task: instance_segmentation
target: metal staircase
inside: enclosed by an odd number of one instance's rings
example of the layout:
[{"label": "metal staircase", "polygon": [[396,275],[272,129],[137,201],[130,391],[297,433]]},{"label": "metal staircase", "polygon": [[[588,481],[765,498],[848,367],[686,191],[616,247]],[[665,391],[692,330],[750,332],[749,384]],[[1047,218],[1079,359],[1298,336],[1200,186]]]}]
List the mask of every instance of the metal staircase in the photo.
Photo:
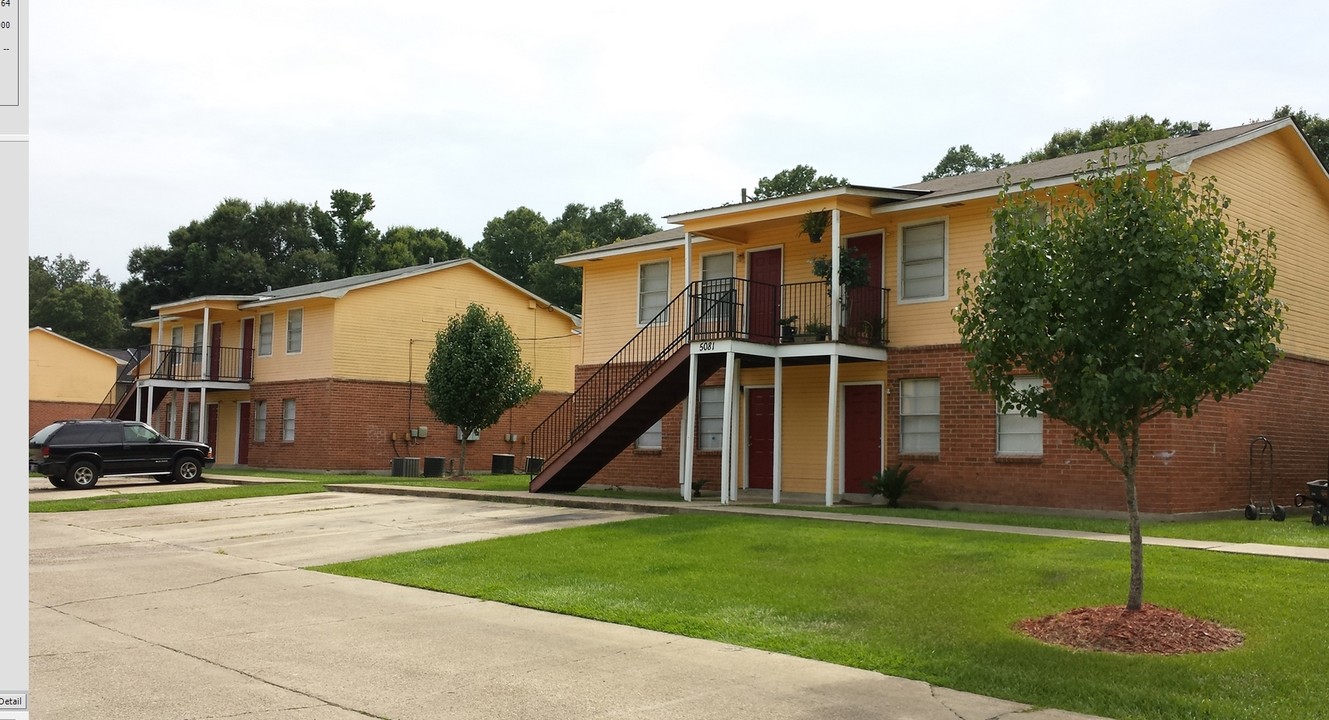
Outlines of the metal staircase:
[{"label": "metal staircase", "polygon": [[[713,325],[717,305],[734,305],[734,294],[718,295],[700,281],[683,290],[610,359],[582,383],[577,390],[531,432],[531,455],[538,468],[527,467],[532,476],[530,492],[566,492],[578,489],[652,425],[688,396],[690,342],[697,328],[705,323]],[[722,354],[698,355],[698,383],[708,377],[725,363]],[[689,301],[695,303],[691,316],[687,313]]]}]

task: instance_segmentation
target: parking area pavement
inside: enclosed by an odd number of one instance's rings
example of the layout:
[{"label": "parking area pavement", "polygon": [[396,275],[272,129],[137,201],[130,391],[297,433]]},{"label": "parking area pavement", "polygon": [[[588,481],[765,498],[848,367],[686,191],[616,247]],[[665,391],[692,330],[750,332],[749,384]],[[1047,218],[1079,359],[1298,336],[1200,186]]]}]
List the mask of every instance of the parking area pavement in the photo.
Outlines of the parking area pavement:
[{"label": "parking area pavement", "polygon": [[30,515],[30,699],[33,718],[161,720],[228,718],[312,720],[463,718],[904,718],[944,720],[1011,717],[1033,720],[1085,717],[938,688],[922,683],[814,661],[451,595],[304,570],[303,566],[499,536],[644,517],[633,513],[436,498],[322,493],[104,511]]}]

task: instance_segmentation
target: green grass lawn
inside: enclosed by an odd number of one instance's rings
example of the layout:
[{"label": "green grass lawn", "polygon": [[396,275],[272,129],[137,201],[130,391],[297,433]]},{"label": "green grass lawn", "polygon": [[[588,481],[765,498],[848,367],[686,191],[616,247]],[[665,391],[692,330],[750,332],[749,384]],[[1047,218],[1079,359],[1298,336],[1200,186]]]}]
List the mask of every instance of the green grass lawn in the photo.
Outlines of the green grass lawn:
[{"label": "green grass lawn", "polygon": [[[1147,536],[1241,543],[1257,543],[1329,548],[1329,526],[1313,526],[1307,514],[1295,514],[1283,522],[1275,522],[1266,517],[1252,521],[1237,519],[1156,521],[1142,522],[1142,533]],[[1127,520],[980,511],[969,511],[916,508],[886,508],[882,506],[813,506],[779,505],[775,507],[823,512],[877,515],[1000,525],[1009,525],[1119,534],[1128,533]]]},{"label": "green grass lawn", "polygon": [[242,498],[322,492],[323,488],[319,485],[306,483],[251,485],[149,493],[119,494],[81,498],[35,501],[29,503],[29,513],[84,511],[114,509],[211,501]]},{"label": "green grass lawn", "polygon": [[506,538],[320,567],[323,571],[420,587],[823,660],[1027,703],[1129,720],[1168,718],[1299,719],[1311,716],[1322,699],[1322,675],[1329,653],[1320,630],[1329,595],[1324,564],[1153,547],[1146,549],[1146,601],[1220,622],[1246,633],[1244,647],[1223,653],[1170,657],[1144,657],[1073,651],[1044,645],[1011,630],[1016,621],[1082,606],[1123,603],[1129,565],[1126,545],[959,531],[860,525],[796,519],[684,515],[661,517]]}]

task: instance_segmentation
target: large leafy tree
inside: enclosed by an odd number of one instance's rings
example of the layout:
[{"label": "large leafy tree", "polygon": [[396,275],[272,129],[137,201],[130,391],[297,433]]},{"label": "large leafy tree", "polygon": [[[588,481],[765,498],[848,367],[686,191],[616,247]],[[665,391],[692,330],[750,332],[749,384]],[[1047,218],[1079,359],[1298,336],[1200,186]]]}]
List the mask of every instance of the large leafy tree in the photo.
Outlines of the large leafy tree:
[{"label": "large leafy tree", "polygon": [[994,153],[990,155],[980,155],[969,143],[958,146],[952,146],[939,162],[934,170],[922,176],[924,181],[974,172],[1004,167],[1009,163],[1001,153]]},{"label": "large leafy tree", "polygon": [[[1255,386],[1277,357],[1283,306],[1272,294],[1275,276],[1273,230],[1255,230],[1226,216],[1227,201],[1211,179],[1177,174],[1164,162],[1155,174],[1138,148],[1121,158],[1105,153],[1101,162],[1079,177],[1072,193],[1039,195],[1028,186],[1003,189],[994,218],[994,237],[985,250],[986,265],[977,275],[961,270],[960,301],[954,312],[976,387],[994,395],[999,405],[1046,415],[1070,425],[1079,444],[1097,452],[1124,476],[1129,525],[1131,569],[1127,609],[1142,608],[1144,575],[1136,484],[1142,426],[1160,415],[1192,416],[1208,397],[1217,402]],[[1014,382],[1018,373],[1042,377],[1042,386]]]},{"label": "large leafy tree", "polygon": [[1019,162],[1029,162],[1080,153],[1119,147],[1172,137],[1181,137],[1196,131],[1207,131],[1212,128],[1208,122],[1179,121],[1175,122],[1165,118],[1159,122],[1148,114],[1130,115],[1123,119],[1106,118],[1095,123],[1085,130],[1068,129],[1055,133],[1043,147],[1026,153]]},{"label": "large leafy tree", "polygon": [[75,259],[71,256],[58,255],[53,259],[38,255],[29,259],[29,327],[45,327],[63,336],[93,348],[123,347],[133,343],[122,316],[120,301],[110,280],[99,271],[91,271],[88,262]]},{"label": "large leafy tree", "polygon": [[367,272],[369,256],[379,240],[379,232],[365,216],[376,207],[370,193],[354,193],[344,189],[336,189],[330,194],[330,209],[325,211],[316,204],[309,211],[310,220],[321,247],[336,259],[336,278],[349,277]]},{"label": "large leafy tree", "polygon": [[[440,421],[457,426],[463,438],[496,424],[505,412],[526,402],[541,390],[541,382],[532,378],[531,368],[523,361],[517,340],[501,314],[492,314],[479,304],[471,303],[463,314],[453,316],[445,329],[436,333],[435,344],[426,373],[426,404]],[[463,439],[458,472],[465,475],[466,443]]]},{"label": "large leafy tree", "polygon": [[829,175],[818,175],[817,170],[812,166],[800,164],[769,177],[762,177],[758,181],[752,195],[752,200],[762,200],[849,185],[849,180]]},{"label": "large leafy tree", "polygon": [[431,262],[438,262],[466,257],[469,253],[463,240],[455,235],[437,228],[419,229],[409,226],[394,226],[383,232],[380,241],[370,250],[364,263],[364,272],[377,272]]},{"label": "large leafy tree", "polygon": [[519,207],[491,220],[485,227],[482,239],[471,248],[472,256],[486,266],[524,288],[571,312],[579,312],[581,303],[581,270],[557,265],[554,260],[563,255],[660,230],[648,214],[627,212],[621,199],[615,199],[597,208],[578,203],[567,204],[562,214],[551,221],[529,207]]}]

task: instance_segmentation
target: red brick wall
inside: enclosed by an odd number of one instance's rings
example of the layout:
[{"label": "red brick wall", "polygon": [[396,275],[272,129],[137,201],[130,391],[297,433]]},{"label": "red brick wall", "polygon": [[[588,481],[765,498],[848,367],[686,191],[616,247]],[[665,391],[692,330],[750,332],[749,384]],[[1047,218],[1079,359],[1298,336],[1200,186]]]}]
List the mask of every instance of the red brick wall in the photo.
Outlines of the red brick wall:
[{"label": "red brick wall", "polygon": [[[262,441],[252,432],[249,454],[249,467],[341,471],[390,471],[393,457],[434,457],[459,458],[461,446],[455,426],[440,423],[425,404],[423,389],[418,384],[410,389],[406,384],[325,379],[312,381],[254,384],[250,395],[253,402],[267,401],[267,432]],[[528,403],[505,414],[496,425],[480,432],[480,440],[466,444],[467,470],[488,472],[495,453],[515,455],[514,468],[522,472],[531,429],[567,397],[567,393],[542,392]],[[295,441],[282,441],[283,400],[296,400]],[[407,441],[410,426],[427,426],[427,438]],[[506,442],[504,436],[509,433],[518,435],[517,442]]]},{"label": "red brick wall", "polygon": [[[996,458],[996,421],[993,400],[973,389],[958,345],[892,349],[889,399],[887,405],[887,456],[915,466],[912,476],[925,481],[911,491],[911,498],[937,503],[949,502],[1110,511],[1125,511],[1124,484],[1119,473],[1097,453],[1074,446],[1072,432],[1066,425],[1044,419],[1044,455],[1039,459]],[[1161,416],[1145,426],[1137,482],[1141,511],[1148,513],[1184,513],[1241,508],[1251,499],[1250,443],[1257,434],[1268,437],[1274,449],[1273,489],[1268,475],[1254,474],[1255,501],[1291,506],[1294,494],[1305,489],[1305,482],[1325,475],[1329,448],[1329,364],[1295,357],[1279,360],[1256,389],[1219,403],[1206,402],[1192,419]],[[899,456],[899,381],[913,378],[939,378],[941,387],[941,447],[938,456]]]},{"label": "red brick wall", "polygon": [[29,437],[48,425],[58,420],[91,418],[99,405],[95,403],[76,403],[45,401],[29,401]]}]

